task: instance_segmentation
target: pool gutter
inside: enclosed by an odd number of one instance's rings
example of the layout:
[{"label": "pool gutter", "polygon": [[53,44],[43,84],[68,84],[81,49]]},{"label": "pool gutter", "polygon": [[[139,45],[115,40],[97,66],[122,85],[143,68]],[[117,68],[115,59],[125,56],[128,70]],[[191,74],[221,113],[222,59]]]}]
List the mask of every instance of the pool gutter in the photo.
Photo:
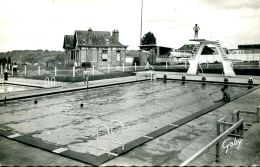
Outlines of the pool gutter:
[{"label": "pool gutter", "polygon": [[[167,80],[171,80],[183,82],[190,82],[205,83],[212,83],[221,84],[225,84],[225,83],[226,82],[216,81],[205,81],[199,80],[185,79],[186,80],[179,79],[167,78]],[[227,82],[226,84],[231,85],[236,85],[234,86],[239,85],[244,85],[251,86],[247,83],[235,82]],[[253,86],[257,86],[260,84],[253,84],[255,83],[251,84]],[[162,80],[165,78],[158,78],[156,79]]]}]

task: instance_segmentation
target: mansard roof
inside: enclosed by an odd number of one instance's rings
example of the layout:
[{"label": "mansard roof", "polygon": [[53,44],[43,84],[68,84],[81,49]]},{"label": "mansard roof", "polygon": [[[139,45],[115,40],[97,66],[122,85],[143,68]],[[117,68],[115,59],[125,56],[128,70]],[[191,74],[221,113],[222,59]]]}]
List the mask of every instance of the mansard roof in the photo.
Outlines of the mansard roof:
[{"label": "mansard roof", "polygon": [[[73,48],[75,48],[76,45],[80,47],[86,46],[89,47],[101,47],[105,46],[114,47],[127,47],[127,46],[122,44],[113,37],[109,31],[92,31],[76,30],[74,34],[75,35],[65,35],[64,39],[64,43],[63,48],[66,49],[71,49],[71,44],[73,44]],[[92,38],[92,42],[89,42],[89,38]]]}]

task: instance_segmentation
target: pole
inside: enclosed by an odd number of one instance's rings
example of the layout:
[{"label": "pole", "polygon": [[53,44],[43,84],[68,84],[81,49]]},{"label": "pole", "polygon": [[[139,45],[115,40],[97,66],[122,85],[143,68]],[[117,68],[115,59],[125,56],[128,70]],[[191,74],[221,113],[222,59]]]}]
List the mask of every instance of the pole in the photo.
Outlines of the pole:
[{"label": "pole", "polygon": [[142,45],[142,41],[141,43],[142,39],[142,24],[143,10],[143,0],[141,2],[141,21],[140,34],[140,45]]},{"label": "pole", "polygon": [[150,70],[151,80],[152,82],[153,77],[152,70]]},{"label": "pole", "polygon": [[26,77],[27,70],[27,66],[25,64],[24,69],[24,74]]},{"label": "pole", "polygon": [[40,66],[38,66],[38,74],[40,77]]},{"label": "pole", "polygon": [[123,65],[123,73],[124,71],[124,63]]},{"label": "pole", "polygon": [[12,67],[12,77],[13,75],[13,65]]},{"label": "pole", "polygon": [[2,76],[3,72],[3,66],[1,64],[0,71],[1,69],[0,73]]},{"label": "pole", "polygon": [[[216,162],[220,162],[220,145],[218,141],[216,144]],[[217,138],[220,134],[220,123],[217,122]]]},{"label": "pole", "polygon": [[57,74],[57,69],[55,65],[55,69],[54,73],[55,73],[54,75],[56,78]]},{"label": "pole", "polygon": [[166,70],[168,68],[167,65],[167,59],[166,62]]},{"label": "pole", "polygon": [[92,67],[92,75],[94,75],[94,64]]},{"label": "pole", "polygon": [[135,63],[135,72],[136,70],[136,61]]},{"label": "pole", "polygon": [[73,66],[73,79],[75,76],[75,66]]}]

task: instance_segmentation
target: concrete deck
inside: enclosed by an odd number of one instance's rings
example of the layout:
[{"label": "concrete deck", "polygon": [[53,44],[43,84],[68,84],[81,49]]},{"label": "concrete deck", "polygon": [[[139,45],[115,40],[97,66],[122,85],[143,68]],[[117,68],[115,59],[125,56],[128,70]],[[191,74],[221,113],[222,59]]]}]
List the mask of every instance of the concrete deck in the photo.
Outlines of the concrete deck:
[{"label": "concrete deck", "polygon": [[[212,113],[216,114],[217,113],[220,117],[228,115],[228,113],[232,112],[234,108],[246,109],[251,110],[259,104],[259,97],[260,93],[259,89],[252,92],[225,105],[214,111],[196,119],[181,127],[141,146],[133,150],[126,154],[104,164],[105,165],[178,165],[194,152],[200,148],[200,147],[215,136],[212,133],[212,128],[208,129],[204,126],[202,128],[198,125],[204,125],[209,120]],[[81,166],[86,164],[76,161],[32,147],[1,137],[0,138],[0,164],[5,165],[72,165]],[[197,128],[203,131],[207,131],[203,135],[195,134],[195,138],[190,136],[186,138],[188,144],[178,149],[178,145],[170,144],[172,139],[172,141],[179,140],[176,138],[183,136],[186,132],[189,133],[191,126],[193,130]],[[114,84],[112,83],[126,82],[136,80],[136,77],[126,77],[122,78],[118,78],[96,81],[90,81],[91,86],[107,84],[108,83]],[[239,76],[236,78],[229,78],[229,81],[233,82],[246,83],[250,76]],[[206,75],[208,81],[223,81],[223,76]],[[69,89],[81,86],[85,87],[83,83],[67,84],[60,83],[65,87]],[[37,84],[32,80],[23,80],[19,81],[19,78],[10,78],[10,81],[15,82]],[[176,73],[171,73],[167,72],[166,74],[169,78],[176,79],[180,79],[182,74]],[[201,76],[186,76],[186,79],[197,80],[201,80]],[[161,153],[167,143],[169,147],[169,151],[163,154]],[[254,77],[254,83],[260,83],[260,77]],[[157,72],[157,77],[161,77],[166,73],[162,72]],[[212,163],[201,161],[208,165]],[[213,124],[215,120],[211,120],[211,124]],[[245,137],[245,141],[251,139]],[[159,142],[161,141],[167,141],[165,142]],[[187,150],[193,150],[188,152]],[[249,104],[251,105],[244,105]]]}]

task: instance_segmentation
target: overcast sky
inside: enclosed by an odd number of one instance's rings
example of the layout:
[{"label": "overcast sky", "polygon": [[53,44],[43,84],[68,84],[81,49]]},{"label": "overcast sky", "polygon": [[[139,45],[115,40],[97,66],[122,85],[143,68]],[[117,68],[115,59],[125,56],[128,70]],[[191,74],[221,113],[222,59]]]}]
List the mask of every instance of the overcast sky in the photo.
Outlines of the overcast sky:
[{"label": "overcast sky", "polygon": [[[141,0],[0,0],[0,52],[14,50],[37,49],[62,50],[63,38],[65,34],[73,34],[75,30],[87,30],[90,26],[93,31],[111,31],[114,29],[119,29],[120,42],[130,47],[127,49],[137,49],[140,39],[140,32]],[[223,46],[230,48],[237,48],[237,44],[247,44],[260,43],[260,0],[143,0],[143,34],[150,31],[156,36],[158,45],[167,46],[175,48],[179,48],[193,38],[193,27],[196,22],[200,27],[199,38],[204,38],[214,40],[220,40]]]}]

